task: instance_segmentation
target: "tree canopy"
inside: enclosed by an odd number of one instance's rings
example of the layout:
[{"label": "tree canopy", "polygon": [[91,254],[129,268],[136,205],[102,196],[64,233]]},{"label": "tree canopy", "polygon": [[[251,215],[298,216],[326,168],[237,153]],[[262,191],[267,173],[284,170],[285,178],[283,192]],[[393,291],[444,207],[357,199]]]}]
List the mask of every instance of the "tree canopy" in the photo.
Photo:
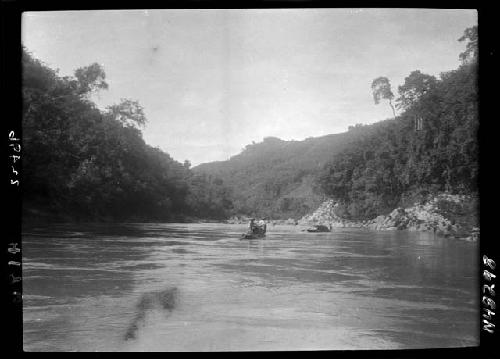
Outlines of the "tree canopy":
[{"label": "tree canopy", "polygon": [[436,78],[433,76],[421,73],[419,70],[414,70],[416,71],[411,72],[409,76],[405,78],[404,84],[398,87],[399,98],[397,100],[397,107],[404,110],[408,109],[417,103],[419,99],[436,85]]},{"label": "tree canopy", "polygon": [[468,28],[464,31],[464,35],[457,40],[461,42],[466,42],[466,48],[464,52],[459,55],[460,60],[464,63],[477,61],[478,49],[478,29],[477,25],[472,27]]},{"label": "tree canopy", "polygon": [[75,70],[74,75],[77,80],[72,83],[76,84],[77,90],[78,93],[84,95],[99,90],[108,89],[108,85],[105,80],[106,75],[102,66],[97,63],[94,63],[90,65],[85,67],[79,68]]}]

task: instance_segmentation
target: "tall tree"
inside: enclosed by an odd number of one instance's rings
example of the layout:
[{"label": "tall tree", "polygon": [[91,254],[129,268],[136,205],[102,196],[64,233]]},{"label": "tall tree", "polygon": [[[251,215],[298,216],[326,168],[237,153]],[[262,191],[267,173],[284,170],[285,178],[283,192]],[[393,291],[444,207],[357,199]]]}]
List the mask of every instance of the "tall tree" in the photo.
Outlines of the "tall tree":
[{"label": "tall tree", "polygon": [[75,70],[74,75],[77,81],[76,83],[77,91],[80,95],[87,95],[91,92],[104,89],[108,89],[108,85],[105,80],[106,76],[104,70],[100,64],[96,63]]},{"label": "tall tree", "polygon": [[478,49],[478,26],[472,26],[474,27],[467,28],[464,32],[463,36],[457,40],[461,42],[466,41],[466,50],[459,55],[460,60],[465,64],[466,63],[475,61],[477,59]]},{"label": "tall tree", "polygon": [[419,70],[414,70],[416,71],[411,72],[409,76],[405,78],[404,84],[398,87],[398,91],[401,96],[395,101],[397,102],[396,106],[400,109],[406,110],[416,104],[420,97],[426,93],[430,90],[436,85],[437,81],[435,77],[433,76],[421,73]]},{"label": "tall tree", "polygon": [[390,82],[387,77],[379,77],[374,79],[371,86],[374,100],[375,104],[379,104],[381,99],[385,99],[389,101],[389,104],[393,112],[394,118],[396,117],[395,109],[392,103],[393,98],[394,100],[394,95],[392,92]]}]

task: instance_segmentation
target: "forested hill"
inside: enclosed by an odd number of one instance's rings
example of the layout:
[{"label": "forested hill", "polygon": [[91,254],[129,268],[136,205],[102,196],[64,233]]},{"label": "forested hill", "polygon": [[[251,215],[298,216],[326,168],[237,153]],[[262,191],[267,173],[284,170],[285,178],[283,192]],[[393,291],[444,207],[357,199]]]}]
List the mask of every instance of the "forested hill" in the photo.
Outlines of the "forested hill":
[{"label": "forested hill", "polygon": [[[299,217],[316,207],[325,198],[332,198],[341,203],[338,209],[340,217],[364,219],[387,213],[397,206],[409,204],[441,192],[476,194],[478,175],[478,142],[477,35],[477,27],[467,29],[459,41],[466,41],[466,51],[459,56],[463,63],[458,69],[440,74],[440,79],[414,70],[398,88],[399,98],[393,94],[389,79],[381,76],[373,81],[372,87],[375,103],[387,101],[394,111],[396,118],[365,126],[359,125],[351,126],[348,132],[300,141],[282,141],[276,138],[267,138],[263,142],[247,146],[243,152],[227,161],[204,164],[194,168],[195,172],[219,176],[233,191],[234,213],[278,218]],[[393,99],[399,114],[394,109]]]},{"label": "forested hill", "polygon": [[78,220],[91,221],[114,220],[183,220],[191,218],[226,218],[231,205],[227,190],[218,179],[195,175],[189,168],[189,162],[181,164],[159,149],[146,144],[142,137],[141,128],[148,122],[138,101],[126,99],[103,110],[98,109],[91,99],[91,93],[106,90],[108,86],[103,69],[96,63],[76,70],[74,76],[62,77],[23,49],[23,127],[22,137],[24,154],[22,160],[23,218],[31,220]]},{"label": "forested hill", "polygon": [[274,137],[267,137],[262,142],[249,145],[239,154],[232,157],[228,160],[202,164],[193,168],[194,172],[220,177],[226,185],[232,189],[234,210],[235,214],[266,216],[277,218],[283,218],[296,217],[316,208],[323,199],[323,195],[314,191],[315,176],[332,157],[351,144],[361,135],[350,131],[345,133],[328,135],[316,138],[309,138],[303,141],[284,141]]},{"label": "forested hill", "polygon": [[443,192],[476,196],[478,191],[479,155],[478,133],[479,125],[477,76],[477,50],[473,41],[478,39],[473,32],[465,32],[470,35],[467,51],[461,55],[463,64],[456,70],[440,74],[440,79],[414,71],[405,79],[405,83],[398,88],[399,96],[396,101],[401,113],[395,120],[378,127],[368,128],[370,135],[359,140],[342,153],[332,158],[318,176],[318,183],[324,193],[343,204],[339,209],[339,215],[349,218],[368,219],[388,212],[396,206],[406,206],[418,201],[424,201],[438,193]]}]

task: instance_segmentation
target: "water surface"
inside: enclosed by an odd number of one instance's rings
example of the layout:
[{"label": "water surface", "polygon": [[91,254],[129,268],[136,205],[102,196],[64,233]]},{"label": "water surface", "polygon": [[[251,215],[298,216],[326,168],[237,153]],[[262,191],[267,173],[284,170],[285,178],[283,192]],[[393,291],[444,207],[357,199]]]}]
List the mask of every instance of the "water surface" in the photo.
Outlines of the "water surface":
[{"label": "water surface", "polygon": [[478,271],[478,244],[436,237],[432,234],[401,231],[379,232],[352,228],[336,229],[331,233],[303,233],[298,227],[270,226],[266,240],[237,240],[245,225],[211,224],[129,224],[51,225],[23,229],[23,341],[25,351],[186,351],[345,349],[385,349],[474,346],[479,345]]}]

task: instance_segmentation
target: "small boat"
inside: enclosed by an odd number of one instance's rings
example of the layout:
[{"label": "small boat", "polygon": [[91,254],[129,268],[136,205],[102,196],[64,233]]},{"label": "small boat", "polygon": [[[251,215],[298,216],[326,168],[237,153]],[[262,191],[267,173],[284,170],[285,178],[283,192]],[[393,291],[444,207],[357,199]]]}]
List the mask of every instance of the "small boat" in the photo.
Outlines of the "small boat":
[{"label": "small boat", "polygon": [[265,233],[243,233],[240,239],[256,239],[263,238],[265,237]]},{"label": "small boat", "polygon": [[254,223],[254,219],[252,218],[251,220],[250,227],[247,233],[242,234],[241,238],[239,239],[257,239],[265,237],[266,229],[266,225],[265,223],[259,224],[261,225],[257,224]]},{"label": "small boat", "polygon": [[332,229],[324,225],[315,225],[314,228],[311,228],[307,229],[307,232],[330,232],[331,230]]}]

